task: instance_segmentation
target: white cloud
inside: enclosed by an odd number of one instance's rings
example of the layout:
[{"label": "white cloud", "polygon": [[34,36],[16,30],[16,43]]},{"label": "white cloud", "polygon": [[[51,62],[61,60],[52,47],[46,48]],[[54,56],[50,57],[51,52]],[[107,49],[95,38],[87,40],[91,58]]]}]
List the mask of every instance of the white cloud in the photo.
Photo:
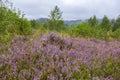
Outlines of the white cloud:
[{"label": "white cloud", "polygon": [[48,16],[50,12],[54,7],[56,5],[58,5],[63,12],[63,18],[66,19],[78,19],[85,18],[83,19],[87,18],[92,17],[90,16],[95,15],[99,18],[101,18],[105,15],[106,15],[111,18],[114,18],[118,16],[120,12],[119,4],[120,2],[119,0],[23,0],[25,1],[19,0],[11,0],[14,4],[14,6],[25,12],[27,18],[31,19],[32,18],[48,17]]}]

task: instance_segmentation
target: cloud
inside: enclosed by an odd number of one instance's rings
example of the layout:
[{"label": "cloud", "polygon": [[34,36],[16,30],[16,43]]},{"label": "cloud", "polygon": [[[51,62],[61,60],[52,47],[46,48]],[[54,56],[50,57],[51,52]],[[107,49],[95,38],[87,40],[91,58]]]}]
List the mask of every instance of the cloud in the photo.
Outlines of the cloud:
[{"label": "cloud", "polygon": [[23,0],[25,1],[19,0],[10,0],[13,2],[14,6],[18,8],[23,11],[26,15],[25,17],[29,19],[44,17],[48,17],[48,16],[50,12],[54,7],[56,5],[58,5],[60,8],[62,12],[63,10],[63,19],[82,19],[80,18],[84,19],[88,18],[94,15],[95,15],[99,18],[101,18],[105,15],[106,15],[111,18],[115,18],[119,15],[120,11],[119,5],[120,1],[118,0]]}]

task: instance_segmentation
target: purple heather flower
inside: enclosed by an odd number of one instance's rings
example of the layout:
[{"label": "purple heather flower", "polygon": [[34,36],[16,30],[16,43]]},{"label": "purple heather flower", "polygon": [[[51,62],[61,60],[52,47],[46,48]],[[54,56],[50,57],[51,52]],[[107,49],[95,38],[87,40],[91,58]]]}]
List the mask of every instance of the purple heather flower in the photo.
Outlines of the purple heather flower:
[{"label": "purple heather flower", "polygon": [[69,67],[66,66],[62,67],[62,73],[68,73],[68,68]]},{"label": "purple heather flower", "polygon": [[77,72],[79,72],[80,71],[78,67],[79,66],[74,66],[73,70]]},{"label": "purple heather flower", "polygon": [[56,80],[54,76],[51,74],[49,74],[51,75],[47,77],[51,80]]},{"label": "purple heather flower", "polygon": [[0,63],[0,67],[4,66],[2,65],[4,64]]}]

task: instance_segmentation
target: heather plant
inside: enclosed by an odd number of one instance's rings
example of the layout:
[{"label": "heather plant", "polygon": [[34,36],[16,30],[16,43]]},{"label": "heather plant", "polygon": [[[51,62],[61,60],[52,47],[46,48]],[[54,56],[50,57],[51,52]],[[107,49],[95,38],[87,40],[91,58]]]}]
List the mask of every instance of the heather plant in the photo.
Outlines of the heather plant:
[{"label": "heather plant", "polygon": [[[119,75],[120,75],[119,69],[120,70],[119,64],[120,54],[119,56],[120,51],[119,47],[120,42],[118,41],[108,42],[103,40],[99,40],[94,38],[87,38],[89,39],[81,38],[66,38],[54,33],[49,33],[41,36],[37,36],[31,41],[32,36],[26,37],[22,36],[20,37],[15,37],[11,43],[10,48],[9,46],[8,50],[10,54],[6,56],[2,55],[0,55],[0,75],[1,73],[0,79],[13,79],[13,80],[17,79],[21,80],[25,79],[34,80],[38,79],[47,80],[53,80],[57,79],[64,80],[73,80],[73,79],[77,80],[81,79],[84,80],[88,80],[92,79],[92,80],[96,79],[107,80],[118,80],[120,79]],[[64,47],[61,50],[60,46]],[[70,48],[67,47],[70,46]]]},{"label": "heather plant", "polygon": [[46,40],[45,39],[43,45],[45,45],[49,43],[50,44],[56,45],[59,46],[59,47],[62,51],[63,47],[65,49],[70,49],[72,47],[72,43],[69,39],[63,38],[62,38],[59,36],[53,33],[50,33]]}]

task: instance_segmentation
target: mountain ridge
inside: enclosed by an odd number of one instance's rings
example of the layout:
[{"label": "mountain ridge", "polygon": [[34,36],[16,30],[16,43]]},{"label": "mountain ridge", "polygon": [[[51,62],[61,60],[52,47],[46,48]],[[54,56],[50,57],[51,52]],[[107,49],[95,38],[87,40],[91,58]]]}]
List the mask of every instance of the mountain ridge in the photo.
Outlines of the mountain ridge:
[{"label": "mountain ridge", "polygon": [[[72,24],[76,25],[83,21],[84,20],[64,20],[65,24],[67,25],[71,25]],[[38,18],[40,19],[37,19],[35,20],[43,23],[46,22],[48,18]]]},{"label": "mountain ridge", "polygon": [[[89,20],[87,19],[82,20],[84,19],[78,19],[76,20],[64,20],[65,24],[69,26],[70,25],[76,25],[84,21],[85,21],[85,22]],[[44,23],[49,19],[47,18],[40,18],[36,19],[36,21]],[[102,21],[102,19],[97,19],[100,24]]]}]

